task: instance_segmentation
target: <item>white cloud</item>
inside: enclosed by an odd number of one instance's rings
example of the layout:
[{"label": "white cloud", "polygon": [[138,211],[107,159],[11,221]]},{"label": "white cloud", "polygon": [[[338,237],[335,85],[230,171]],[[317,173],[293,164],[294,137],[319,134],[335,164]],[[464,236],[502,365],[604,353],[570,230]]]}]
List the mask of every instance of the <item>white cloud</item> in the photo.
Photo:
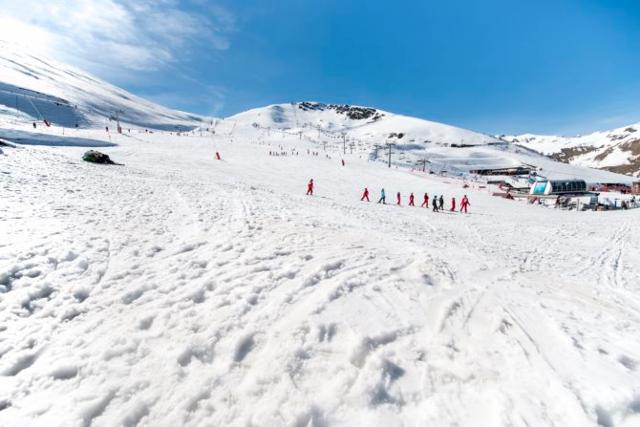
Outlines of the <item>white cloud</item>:
[{"label": "white cloud", "polygon": [[0,39],[18,43],[33,52],[44,53],[106,77],[116,76],[122,78],[135,75],[135,71],[153,71],[163,69],[182,60],[195,50],[224,50],[229,48],[228,34],[233,31],[235,22],[233,15],[221,7],[206,6],[206,13],[197,13],[205,8],[199,7],[197,2],[185,4],[174,0],[72,0],[2,0],[0,12]]}]

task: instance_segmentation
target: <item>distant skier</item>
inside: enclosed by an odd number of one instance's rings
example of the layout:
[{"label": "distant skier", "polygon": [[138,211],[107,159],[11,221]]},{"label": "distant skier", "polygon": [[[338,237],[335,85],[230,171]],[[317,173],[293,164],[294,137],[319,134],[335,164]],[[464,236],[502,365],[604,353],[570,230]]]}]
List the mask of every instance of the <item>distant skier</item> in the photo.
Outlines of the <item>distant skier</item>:
[{"label": "distant skier", "polygon": [[399,192],[397,192],[397,205],[400,206],[401,204],[401,193]]},{"label": "distant skier", "polygon": [[367,202],[371,201],[369,199],[369,193],[368,188],[365,187],[363,194],[360,200],[362,201],[366,200]]},{"label": "distant skier", "polygon": [[425,193],[424,196],[423,202],[421,206],[421,207],[425,207],[428,208],[429,206],[429,198],[428,193]]},{"label": "distant skier", "polygon": [[105,126],[105,129],[108,134],[109,130],[108,126]]},{"label": "distant skier", "polygon": [[307,191],[306,195],[313,195],[314,185],[313,179],[310,179],[310,180],[307,187]]},{"label": "distant skier", "polygon": [[341,161],[343,167],[344,165],[345,167],[345,162],[343,158]]},{"label": "distant skier", "polygon": [[216,152],[215,155],[217,160],[221,160],[221,156],[220,156],[219,152]]},{"label": "distant skier", "polygon": [[451,202],[451,206],[450,210],[451,212],[455,212],[456,210],[456,202],[455,197],[452,197]]},{"label": "distant skier", "polygon": [[470,206],[469,200],[466,194],[465,194],[461,201],[460,213],[461,212],[467,213],[467,209],[469,205]]},{"label": "distant skier", "polygon": [[37,128],[36,122],[33,122],[33,127],[34,129]]},{"label": "distant skier", "polygon": [[439,210],[443,210],[444,208],[444,200],[443,195],[440,195],[439,200],[439,204],[438,202],[439,206],[438,205],[439,209]]},{"label": "distant skier", "polygon": [[432,202],[432,207],[433,212],[438,212],[438,200],[437,195],[434,195]]},{"label": "distant skier", "polygon": [[410,193],[409,200],[409,206],[414,206],[415,208],[414,198],[415,200],[414,195],[413,193]]},{"label": "distant skier", "polygon": [[380,204],[380,203],[385,204],[386,204],[386,196],[384,188],[382,188],[380,198],[377,203]]}]

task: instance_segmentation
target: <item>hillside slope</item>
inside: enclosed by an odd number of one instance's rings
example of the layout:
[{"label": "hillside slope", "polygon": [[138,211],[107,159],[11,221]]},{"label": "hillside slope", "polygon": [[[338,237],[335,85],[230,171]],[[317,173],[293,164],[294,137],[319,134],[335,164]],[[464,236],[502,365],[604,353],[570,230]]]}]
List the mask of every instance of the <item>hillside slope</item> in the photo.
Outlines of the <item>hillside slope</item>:
[{"label": "hillside slope", "polygon": [[355,139],[362,140],[374,139],[381,144],[388,136],[396,134],[391,139],[401,143],[433,143],[441,145],[481,145],[500,141],[494,137],[436,122],[395,114],[385,111],[368,107],[310,102],[278,104],[246,111],[228,118],[232,121],[245,124],[256,124],[262,127],[296,130],[330,136],[341,140],[343,134]]},{"label": "hillside slope", "polygon": [[139,127],[159,129],[190,129],[202,124],[204,119],[197,115],[171,110],[145,100],[70,66],[48,58],[34,56],[11,44],[0,40],[0,115],[19,120],[47,120],[61,126],[71,127],[104,126],[110,118],[118,116],[123,123]]}]

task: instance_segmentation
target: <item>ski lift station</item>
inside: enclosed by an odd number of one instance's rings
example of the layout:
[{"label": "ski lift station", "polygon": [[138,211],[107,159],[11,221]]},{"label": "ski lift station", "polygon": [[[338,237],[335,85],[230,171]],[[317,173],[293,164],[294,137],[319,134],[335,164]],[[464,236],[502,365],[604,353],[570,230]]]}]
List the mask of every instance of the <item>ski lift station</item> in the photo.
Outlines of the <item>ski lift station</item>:
[{"label": "ski lift station", "polygon": [[537,181],[533,183],[530,189],[530,195],[535,195],[539,196],[546,195],[578,195],[587,193],[587,183],[583,180],[548,180],[544,181]]}]

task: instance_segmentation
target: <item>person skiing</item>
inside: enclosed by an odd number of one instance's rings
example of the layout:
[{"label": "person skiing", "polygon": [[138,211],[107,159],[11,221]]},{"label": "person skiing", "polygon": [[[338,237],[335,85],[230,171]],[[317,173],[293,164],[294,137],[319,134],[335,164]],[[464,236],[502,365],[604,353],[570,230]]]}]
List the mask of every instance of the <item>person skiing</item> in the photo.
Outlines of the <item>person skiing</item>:
[{"label": "person skiing", "polygon": [[345,162],[343,158],[341,161],[342,162],[342,166],[345,166]]},{"label": "person skiing", "polygon": [[429,206],[429,198],[428,193],[425,193],[424,196],[423,202],[421,206],[421,207],[425,207],[428,208]]},{"label": "person skiing", "polygon": [[215,155],[217,160],[221,160],[221,158],[219,152],[216,152]]},{"label": "person skiing", "polygon": [[460,212],[462,212],[467,213],[467,209],[470,204],[467,195],[465,194],[461,201]]},{"label": "person skiing", "polygon": [[307,187],[307,191],[306,195],[313,195],[314,184],[313,179],[310,179],[310,180]]},{"label": "person skiing", "polygon": [[401,204],[401,193],[399,192],[397,192],[397,205],[400,206]]},{"label": "person skiing", "polygon": [[409,206],[414,206],[415,208],[414,199],[414,194],[412,193],[410,193],[409,200]]},{"label": "person skiing", "polygon": [[451,202],[451,206],[450,210],[451,212],[455,212],[456,210],[456,202],[455,197],[452,197]]},{"label": "person skiing", "polygon": [[369,202],[369,193],[368,188],[365,187],[363,194],[360,200],[363,201],[366,199],[367,202]]},{"label": "person skiing", "polygon": [[440,195],[439,200],[439,210],[443,210],[444,208],[444,200],[443,195]]},{"label": "person skiing", "polygon": [[438,212],[438,199],[436,195],[434,195],[432,202],[433,212]]},{"label": "person skiing", "polygon": [[384,188],[382,188],[381,193],[381,195],[379,201],[377,202],[378,204],[383,203],[381,204],[386,204],[386,197]]}]

